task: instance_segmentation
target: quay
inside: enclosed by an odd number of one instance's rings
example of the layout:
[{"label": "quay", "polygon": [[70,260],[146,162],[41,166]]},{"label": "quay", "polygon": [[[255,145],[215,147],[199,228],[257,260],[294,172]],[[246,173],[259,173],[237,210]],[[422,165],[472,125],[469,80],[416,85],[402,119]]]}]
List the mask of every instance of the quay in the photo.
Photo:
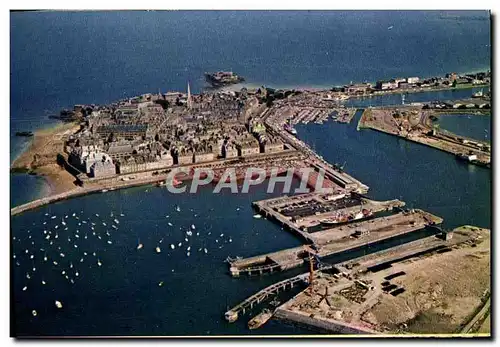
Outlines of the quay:
[{"label": "quay", "polygon": [[[89,178],[81,175],[75,179],[82,185],[62,193],[52,195],[31,201],[27,203],[13,207],[10,212],[12,216],[27,211],[52,203],[63,200],[88,194],[104,191],[109,191],[151,184],[167,180],[167,174],[173,170],[184,169],[190,171],[199,168],[209,168],[215,171],[231,167],[236,169],[238,178],[244,178],[240,172],[244,173],[246,168],[255,166],[260,167],[294,167],[302,158],[300,153],[294,150],[268,155],[261,155],[249,156],[244,162],[238,159],[234,160],[228,160],[224,159],[198,164],[178,165],[163,169],[139,171],[127,174],[115,175],[104,178]],[[73,167],[65,160],[62,165],[66,168]],[[189,179],[189,175],[182,179]],[[65,158],[61,154],[60,158]]]},{"label": "quay", "polygon": [[[368,199],[356,193],[331,195],[331,194],[308,193],[304,194],[287,197],[282,197],[252,202],[253,207],[261,214],[267,218],[271,218],[277,221],[293,233],[311,243],[316,243],[312,228],[316,227],[324,222],[330,224],[329,220],[333,218],[341,218],[336,216],[350,216],[351,218],[344,221],[352,221],[357,218],[365,218],[375,213],[383,211],[389,211],[395,208],[405,206],[404,202],[398,200],[382,201],[376,201]],[[331,222],[331,224],[341,223],[340,222]],[[365,210],[366,215],[362,215]]]},{"label": "quay", "polygon": [[426,255],[435,252],[447,252],[452,248],[466,242],[472,242],[473,238],[470,233],[461,232],[457,230],[447,231],[442,231],[437,233],[429,235],[415,240],[383,250],[358,257],[352,258],[347,261],[335,264],[334,267],[351,274],[368,272],[380,268],[389,267],[394,263],[408,260],[417,257]]},{"label": "quay", "polygon": [[249,275],[269,273],[277,271],[283,271],[297,267],[303,264],[308,256],[308,253],[303,246],[300,246],[261,255],[229,261],[230,272],[233,277],[237,277],[242,273]]},{"label": "quay", "polygon": [[350,108],[348,109],[343,110],[339,110],[338,109],[337,114],[334,118],[334,120],[340,123],[343,123],[348,124],[351,122],[355,115],[358,110],[359,109],[354,108]]},{"label": "quay", "polygon": [[[323,262],[328,262],[327,258],[352,250],[371,245],[414,232],[442,223],[442,219],[424,211],[418,210],[412,210],[407,212],[401,212],[393,215],[346,224],[331,228],[315,231],[310,237],[315,249],[314,255]],[[229,261],[230,272],[233,277],[237,277],[241,274],[254,275],[260,275],[280,271],[284,271],[304,265],[309,260],[310,252],[302,246],[300,246],[261,255]]]},{"label": "quay", "polygon": [[402,109],[399,107],[387,107],[385,108],[376,108],[366,109],[360,119],[358,125],[358,129],[367,128],[375,130],[399,137],[453,154],[459,158],[467,161],[471,163],[486,166],[490,166],[491,156],[491,145],[487,143],[461,136],[438,128],[432,124],[430,118],[435,111],[431,110],[425,110],[420,107],[409,107]]},{"label": "quay", "polygon": [[[448,312],[456,317],[453,321],[439,320],[449,325],[449,333],[460,331],[471,326],[478,317],[474,312],[480,312],[479,316],[483,316],[487,310],[489,291],[484,285],[474,282],[482,294],[481,298],[471,300],[469,291],[464,289],[472,278],[488,282],[489,274],[471,269],[489,261],[490,231],[470,226],[464,226],[448,232],[430,236],[385,250],[367,255],[315,271],[312,283],[304,290],[277,308],[274,313],[275,318],[325,333],[388,334],[424,334],[435,333],[435,316],[419,316],[421,320],[419,325],[412,325],[413,319],[422,312],[434,312],[442,302],[446,302]],[[446,293],[439,293],[435,290],[444,286]],[[449,292],[455,293],[450,297]]]}]

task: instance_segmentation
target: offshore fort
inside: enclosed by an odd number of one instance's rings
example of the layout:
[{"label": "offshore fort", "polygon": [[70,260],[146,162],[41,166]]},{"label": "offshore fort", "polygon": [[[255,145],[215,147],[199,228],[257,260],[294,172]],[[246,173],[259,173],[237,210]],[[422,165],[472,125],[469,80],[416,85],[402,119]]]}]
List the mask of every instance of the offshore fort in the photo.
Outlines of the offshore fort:
[{"label": "offshore fort", "polygon": [[207,82],[214,87],[220,87],[232,84],[235,84],[240,83],[244,81],[244,78],[233,73],[233,72],[217,71],[219,72],[211,73],[205,73],[205,77]]},{"label": "offshore fort", "polygon": [[[13,165],[13,169],[48,175],[61,188],[56,194],[12,208],[12,215],[75,196],[164,181],[173,170],[184,167],[188,173],[179,180],[190,180],[196,168],[212,168],[219,180],[225,168],[235,168],[240,179],[249,167],[264,168],[269,177],[273,168],[283,172],[289,169],[311,168],[313,172],[307,182],[309,187],[315,187],[321,171],[326,173],[323,186],[333,189],[329,194],[316,192],[253,202],[257,214],[281,224],[284,232],[291,232],[303,241],[303,246],[245,258],[228,259],[230,275],[244,279],[245,275],[262,275],[304,267],[304,272],[265,288],[227,310],[224,315],[230,323],[249,311],[259,308],[279,292],[292,288],[301,292],[274,308],[269,316],[328,333],[379,333],[430,332],[434,320],[446,321],[445,332],[470,331],[483,320],[489,304],[489,231],[467,226],[451,231],[440,230],[441,217],[416,209],[404,209],[405,202],[398,200],[376,201],[364,196],[370,188],[343,170],[343,166],[328,163],[295,135],[294,124],[312,122],[321,123],[330,118],[341,123],[350,123],[356,111],[343,105],[345,99],[370,96],[489,85],[489,72],[459,76],[451,73],[442,78],[420,79],[413,77],[383,81],[374,85],[366,83],[319,91],[262,88],[192,94],[188,83],[187,92],[147,94],[118,101],[108,105],[77,105],[71,110],[63,110],[58,117],[68,123],[55,129],[35,133],[32,145]],[[443,112],[487,113],[491,107],[488,92],[459,102],[434,102],[424,104],[365,109],[359,127],[372,128],[447,151],[473,164],[490,165],[490,145],[449,133],[434,126],[432,117]],[[477,283],[462,294],[465,279]],[[409,307],[405,314],[399,307]],[[417,296],[420,302],[411,302]]]}]

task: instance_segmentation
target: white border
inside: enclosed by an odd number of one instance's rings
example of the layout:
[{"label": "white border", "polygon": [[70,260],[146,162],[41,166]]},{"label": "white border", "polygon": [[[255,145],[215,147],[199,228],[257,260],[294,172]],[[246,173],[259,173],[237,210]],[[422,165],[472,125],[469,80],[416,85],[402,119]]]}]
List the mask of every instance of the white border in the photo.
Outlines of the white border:
[{"label": "white border", "polygon": [[[0,139],[1,143],[1,163],[10,163],[8,130],[9,126],[10,55],[9,41],[10,37],[9,9],[35,9],[39,8],[54,9],[68,9],[77,10],[85,8],[90,9],[142,9],[146,6],[156,9],[217,9],[416,9],[415,3],[399,0],[335,2],[331,1],[263,0],[248,0],[237,3],[233,0],[219,0],[207,2],[197,1],[148,1],[147,3],[135,1],[117,1],[111,2],[92,0],[81,3],[73,3],[52,0],[41,3],[37,1],[12,1],[6,5],[2,4],[1,19],[3,31],[1,36],[2,44],[2,77],[4,82],[2,86],[3,111],[0,120],[4,134]],[[15,341],[9,338],[10,334],[10,299],[9,295],[10,269],[9,249],[10,237],[8,241],[9,228],[3,228],[3,243],[1,241],[3,265],[3,279],[1,308],[2,316],[2,335],[10,345]],[[418,9],[491,9],[494,15],[498,15],[498,1],[451,1],[419,0]],[[8,166],[2,170],[1,190],[3,197],[1,201],[1,225],[8,226],[10,217],[9,213],[10,207],[8,193],[10,188],[9,181]],[[334,340],[330,341],[321,340],[309,341],[297,340],[302,344],[312,344],[320,341],[340,345],[356,342],[351,340],[347,341]],[[498,97],[496,86],[497,76],[495,63],[491,69],[495,72],[494,81],[494,96]],[[498,17],[494,28],[493,39],[498,37]],[[495,203],[493,214],[499,216],[499,207]],[[258,345],[265,341],[250,340],[251,345]],[[144,345],[150,341],[134,341],[133,344]],[[495,134],[498,134],[500,121],[496,120]],[[369,344],[388,342],[385,339],[377,342],[362,341]],[[180,346],[180,342],[170,341],[163,342]],[[409,342],[397,339],[394,343],[405,344]],[[122,341],[106,341],[115,345],[123,343]],[[478,344],[481,342],[462,341],[459,343]],[[494,163],[498,162],[496,156],[497,148],[494,148]],[[499,237],[495,236],[495,249],[498,249],[498,241]],[[186,344],[198,345],[199,341],[194,340]],[[425,341],[412,341],[417,345],[423,345]],[[498,326],[494,320],[494,331],[498,333]],[[495,313],[498,313],[497,306],[497,300],[494,300],[495,306]],[[498,64],[498,54],[494,53],[495,61]],[[202,342],[218,343],[218,341],[210,340]],[[90,344],[95,341],[84,341],[83,344]],[[279,342],[285,344],[292,342],[288,340]],[[496,51],[496,41],[492,45]],[[31,344],[36,342],[30,341],[24,343]],[[278,340],[269,340],[275,344]],[[496,224],[492,228],[495,233]],[[234,341],[224,341],[230,344]],[[447,341],[453,343],[456,341]]]}]

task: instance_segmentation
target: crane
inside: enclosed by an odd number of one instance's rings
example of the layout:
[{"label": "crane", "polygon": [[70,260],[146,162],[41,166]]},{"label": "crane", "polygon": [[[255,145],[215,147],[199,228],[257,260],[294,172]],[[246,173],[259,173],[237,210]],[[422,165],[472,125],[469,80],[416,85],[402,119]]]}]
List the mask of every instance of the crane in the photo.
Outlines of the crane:
[{"label": "crane", "polygon": [[304,250],[308,253],[309,259],[310,268],[309,279],[309,289],[311,294],[312,294],[313,286],[314,272],[313,259],[313,255],[316,255],[317,252],[315,251],[307,245],[304,245]]}]

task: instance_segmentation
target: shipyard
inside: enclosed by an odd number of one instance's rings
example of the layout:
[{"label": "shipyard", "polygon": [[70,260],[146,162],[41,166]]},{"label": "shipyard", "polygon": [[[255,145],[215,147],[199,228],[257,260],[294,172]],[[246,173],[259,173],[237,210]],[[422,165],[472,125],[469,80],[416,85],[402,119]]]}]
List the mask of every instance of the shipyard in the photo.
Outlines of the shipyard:
[{"label": "shipyard", "polygon": [[[222,86],[240,83],[245,79],[231,72],[205,74],[208,83],[217,88],[193,95],[188,82],[185,92],[150,93],[117,101],[108,105],[75,105],[73,110],[63,110],[58,118],[65,123],[52,129],[34,133],[31,147],[13,163],[12,170],[25,170],[50,177],[56,187],[49,196],[11,208],[12,216],[44,205],[82,195],[141,185],[180,186],[201,178],[199,173],[209,169],[213,174],[211,183],[221,184],[231,180],[230,169],[238,181],[250,178],[248,172],[258,167],[269,180],[290,173],[306,187],[307,191],[253,202],[254,216],[281,225],[281,232],[293,234],[303,245],[243,258],[236,254],[229,258],[227,275],[244,282],[247,276],[267,276],[301,270],[299,274],[266,287],[221,313],[228,325],[244,316],[250,329],[257,329],[271,319],[277,319],[328,334],[358,334],[431,333],[434,322],[441,320],[439,330],[446,333],[473,332],[473,327],[485,320],[485,313],[489,308],[489,230],[466,226],[452,230],[441,229],[443,218],[418,208],[407,208],[405,202],[395,198],[379,201],[368,197],[370,188],[359,180],[341,164],[328,162],[297,136],[296,124],[313,122],[319,125],[331,120],[348,126],[358,113],[362,113],[358,127],[377,130],[448,152],[472,164],[490,167],[491,145],[446,131],[436,126],[433,117],[446,111],[490,113],[490,96],[481,92],[459,102],[440,101],[411,105],[359,108],[343,105],[346,100],[361,97],[475,86],[489,86],[490,72],[460,76],[450,74],[442,78],[421,79],[414,77],[336,87],[329,90],[278,90],[264,87],[253,89],[244,87],[237,91],[223,90]],[[299,292],[280,303],[270,304],[270,299],[290,289]],[[459,292],[466,280],[476,283]],[[404,314],[400,307],[412,308]]]}]

